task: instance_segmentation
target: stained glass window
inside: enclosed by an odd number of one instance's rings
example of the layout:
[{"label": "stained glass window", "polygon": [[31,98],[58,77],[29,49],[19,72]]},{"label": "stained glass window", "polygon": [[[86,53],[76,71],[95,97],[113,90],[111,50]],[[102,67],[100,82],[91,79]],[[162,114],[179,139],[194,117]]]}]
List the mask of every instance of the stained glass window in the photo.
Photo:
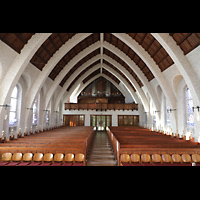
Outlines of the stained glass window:
[{"label": "stained glass window", "polygon": [[16,113],[17,109],[17,100],[18,92],[17,85],[13,90],[12,94],[11,95],[10,107],[11,105],[10,109],[9,120],[9,125],[15,125],[15,124],[17,121],[17,117]]},{"label": "stained glass window", "polygon": [[37,124],[37,99],[36,99],[33,105],[33,119],[32,123],[35,124]]},{"label": "stained glass window", "polygon": [[166,105],[167,111],[167,115],[166,119],[167,125],[170,125],[170,110],[169,112],[170,108],[169,104],[166,98]]},{"label": "stained glass window", "polygon": [[47,110],[46,113],[46,124],[49,124],[49,110]]},{"label": "stained glass window", "polygon": [[192,108],[193,106],[193,99],[190,91],[188,87],[186,89],[186,113],[187,125],[190,126],[194,127],[194,116]]}]

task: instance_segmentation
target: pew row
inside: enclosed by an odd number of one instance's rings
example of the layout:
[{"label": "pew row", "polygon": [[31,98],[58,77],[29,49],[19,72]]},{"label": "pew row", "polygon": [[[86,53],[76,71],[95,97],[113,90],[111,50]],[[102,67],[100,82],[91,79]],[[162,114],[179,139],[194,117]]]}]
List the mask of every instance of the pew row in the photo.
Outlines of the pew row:
[{"label": "pew row", "polygon": [[0,166],[85,166],[85,158],[84,154],[79,153],[74,155],[75,154],[69,153],[65,154],[65,155],[61,153],[56,153],[55,155],[51,153],[47,153],[43,155],[42,153],[35,153],[34,155],[31,153],[25,153],[23,156],[22,153],[13,153],[15,154],[9,153],[4,153],[1,158]]},{"label": "pew row", "polygon": [[0,156],[4,153],[5,153],[9,152],[13,154],[19,152],[23,154],[28,153],[33,153],[31,154],[40,153],[44,153],[42,154],[50,153],[54,154],[59,153],[65,154],[70,153],[75,154],[82,153],[86,158],[92,141],[94,136],[95,130],[94,132],[93,127],[63,127],[55,130],[56,129],[43,133],[39,133],[27,136],[23,138],[20,138],[0,144]]},{"label": "pew row", "polygon": [[176,154],[182,155],[183,154],[190,154],[188,155],[196,154],[200,154],[200,145],[197,143],[180,139],[166,135],[138,127],[110,127],[107,131],[108,136],[113,149],[113,151],[118,162],[118,165],[120,165],[120,155],[125,154],[137,154],[141,156],[143,154],[150,154],[148,155],[158,154],[160,155],[167,154],[171,155]]}]

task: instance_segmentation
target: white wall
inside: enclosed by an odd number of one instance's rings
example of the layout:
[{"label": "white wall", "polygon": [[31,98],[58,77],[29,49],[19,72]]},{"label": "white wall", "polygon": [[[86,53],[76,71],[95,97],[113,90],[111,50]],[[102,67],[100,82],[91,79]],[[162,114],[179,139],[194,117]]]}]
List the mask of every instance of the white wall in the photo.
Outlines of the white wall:
[{"label": "white wall", "polygon": [[118,126],[118,115],[139,115],[139,111],[122,111],[124,110],[117,111],[119,110],[114,111],[106,110],[108,111],[104,111],[88,110],[89,111],[85,110],[84,111],[80,110],[79,111],[77,110],[64,110],[64,105],[63,108],[63,115],[85,115],[85,126],[90,126],[90,115],[112,115],[112,126]]}]

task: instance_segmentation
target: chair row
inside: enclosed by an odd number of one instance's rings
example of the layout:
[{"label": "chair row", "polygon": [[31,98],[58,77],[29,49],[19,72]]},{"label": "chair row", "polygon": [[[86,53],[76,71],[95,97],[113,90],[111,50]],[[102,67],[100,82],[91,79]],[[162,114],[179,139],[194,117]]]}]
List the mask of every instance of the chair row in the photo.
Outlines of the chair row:
[{"label": "chair row", "polygon": [[85,166],[85,158],[84,154],[79,153],[74,155],[75,154],[69,153],[65,154],[65,155],[61,153],[57,153],[54,155],[51,153],[47,153],[43,155],[42,153],[35,153],[34,155],[31,153],[25,153],[23,156],[22,153],[14,153],[12,156],[12,153],[4,153],[1,158],[0,166]]},{"label": "chair row", "polygon": [[126,154],[121,154],[120,157],[120,166],[200,166],[200,155],[198,154],[192,154],[191,156],[188,154],[181,154],[183,155],[175,154],[171,155],[167,154],[159,155],[161,154],[151,154],[153,155],[146,154],[142,154],[141,156],[138,154],[130,154],[132,155]]}]

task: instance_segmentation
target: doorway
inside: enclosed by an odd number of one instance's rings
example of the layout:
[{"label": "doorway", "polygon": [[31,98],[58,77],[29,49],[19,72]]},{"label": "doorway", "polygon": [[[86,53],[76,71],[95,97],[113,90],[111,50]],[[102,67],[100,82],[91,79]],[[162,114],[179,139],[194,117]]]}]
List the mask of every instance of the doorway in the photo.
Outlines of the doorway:
[{"label": "doorway", "polygon": [[139,116],[137,115],[118,115],[118,126],[139,126]]},{"label": "doorway", "polygon": [[63,118],[64,126],[84,126],[84,124],[85,116],[83,115],[63,115]]},{"label": "doorway", "polygon": [[97,127],[96,128],[96,130],[99,131],[105,131],[107,126],[112,126],[112,115],[90,115],[91,123],[90,122],[91,126]]}]

